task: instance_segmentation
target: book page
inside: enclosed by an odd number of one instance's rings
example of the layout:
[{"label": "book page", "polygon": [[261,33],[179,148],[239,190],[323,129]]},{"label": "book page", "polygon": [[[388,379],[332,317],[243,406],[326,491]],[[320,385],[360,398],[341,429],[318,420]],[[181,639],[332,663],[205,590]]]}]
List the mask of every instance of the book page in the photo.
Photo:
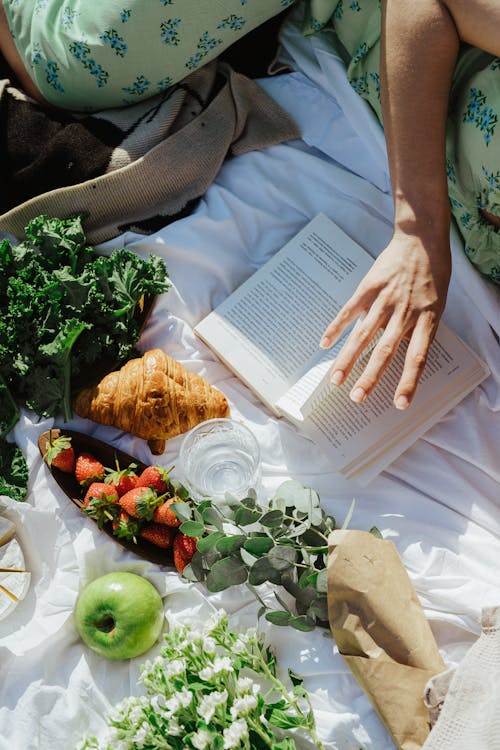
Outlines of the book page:
[{"label": "book page", "polygon": [[[384,373],[377,387],[364,404],[354,404],[349,397],[350,391],[367,363],[374,343],[360,357],[345,383],[339,387],[331,385],[325,376],[311,398],[303,404],[301,416],[303,431],[324,448],[331,457],[333,467],[350,477],[360,472],[362,467],[371,464],[371,469],[365,473],[365,480],[378,473],[408,447],[445,412],[488,375],[488,369],[470,349],[441,322],[428,354],[428,359],[413,402],[407,410],[399,411],[393,405],[393,396],[402,372],[407,345],[404,341],[391,364]],[[293,391],[301,388],[300,381],[287,395],[287,399],[294,401]],[[297,421],[297,409],[292,409],[288,416]],[[279,402],[281,407],[286,407],[287,401],[285,397]],[[328,370],[329,362],[323,366]]]},{"label": "book page", "polygon": [[353,292],[372,263],[372,257],[324,215],[319,214],[269,261],[195,327],[195,331],[244,382],[271,408],[276,411],[275,402],[324,354],[319,348],[319,341],[324,330]]}]

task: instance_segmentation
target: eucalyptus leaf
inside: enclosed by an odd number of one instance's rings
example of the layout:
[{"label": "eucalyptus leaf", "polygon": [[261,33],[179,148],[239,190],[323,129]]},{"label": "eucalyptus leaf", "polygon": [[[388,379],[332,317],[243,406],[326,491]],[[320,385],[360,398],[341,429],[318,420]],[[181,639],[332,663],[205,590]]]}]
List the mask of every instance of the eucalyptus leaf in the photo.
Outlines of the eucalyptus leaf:
[{"label": "eucalyptus leaf", "polygon": [[298,590],[296,597],[296,603],[297,609],[300,613],[304,613],[318,596],[319,595],[315,587],[311,585],[309,585],[304,588]]},{"label": "eucalyptus leaf", "polygon": [[234,535],[232,536],[228,536],[222,537],[216,542],[215,546],[217,550],[222,554],[229,554],[234,552],[240,549],[243,545],[246,539],[245,535]]},{"label": "eucalyptus leaf", "polygon": [[287,604],[278,593],[279,592],[274,592],[275,597],[284,610],[290,613],[290,609],[288,605]]},{"label": "eucalyptus leaf", "polygon": [[251,509],[254,509],[256,506],[256,499],[252,497],[246,497],[241,500],[240,503],[241,506]]},{"label": "eucalyptus leaf", "polygon": [[207,589],[212,592],[219,592],[233,585],[244,583],[247,579],[248,574],[245,566],[239,559],[232,557],[227,557],[214,563],[207,575],[206,582]]},{"label": "eucalyptus leaf", "polygon": [[246,538],[243,546],[245,550],[258,557],[259,557],[263,554],[266,554],[274,545],[274,541],[270,537],[266,535],[261,535],[263,536],[258,536]]},{"label": "eucalyptus leaf", "polygon": [[282,511],[277,509],[266,512],[261,518],[260,522],[263,526],[271,528],[278,527],[282,525],[284,520],[284,516]]},{"label": "eucalyptus leaf", "polygon": [[216,508],[209,506],[202,511],[203,521],[206,525],[213,526],[220,531],[222,531],[223,522],[223,518],[220,512]]},{"label": "eucalyptus leaf", "polygon": [[329,616],[328,613],[328,603],[326,595],[318,595],[309,608],[306,612],[312,617],[314,617],[323,622],[328,623]]},{"label": "eucalyptus leaf", "polygon": [[188,490],[180,481],[175,479],[171,479],[170,484],[174,491],[177,497],[182,500],[186,500],[189,498],[190,494]]},{"label": "eucalyptus leaf", "polygon": [[180,503],[171,503],[170,508],[181,522],[191,520],[191,509],[188,503],[182,502]]},{"label": "eucalyptus leaf", "polygon": [[217,541],[225,536],[223,532],[219,531],[216,531],[209,534],[209,535],[198,540],[197,547],[200,553],[205,553],[209,550],[215,547]]},{"label": "eucalyptus leaf", "polygon": [[300,588],[304,589],[309,585],[316,586],[316,582],[318,575],[317,571],[310,572],[312,571],[309,569],[305,569],[300,576],[298,581]]},{"label": "eucalyptus leaf", "polygon": [[305,520],[304,522],[299,524],[293,529],[288,529],[287,532],[288,537],[291,538],[298,537],[305,533],[310,527],[309,521]]},{"label": "eucalyptus leaf", "polygon": [[292,617],[290,613],[286,611],[282,610],[274,610],[266,613],[265,618],[267,621],[279,626],[284,626],[288,625]]},{"label": "eucalyptus leaf", "polygon": [[300,482],[293,480],[288,480],[281,484],[275,494],[278,497],[282,498],[285,502],[287,507],[295,507],[298,511],[308,514],[311,507],[315,507],[319,506],[319,496],[313,489],[304,487]]},{"label": "eucalyptus leaf", "polygon": [[292,547],[279,545],[272,548],[269,553],[268,558],[272,566],[277,570],[285,570],[297,560],[297,551]]},{"label": "eucalyptus leaf", "polygon": [[240,507],[235,514],[234,521],[237,525],[241,526],[245,526],[250,525],[255,523],[260,520],[262,515],[261,511],[250,509],[244,507]]},{"label": "eucalyptus leaf", "polygon": [[270,502],[269,505],[270,508],[279,510],[283,513],[285,513],[286,509],[286,503],[284,499],[285,498],[277,497],[273,497]]},{"label": "eucalyptus leaf", "polygon": [[200,537],[204,534],[205,530],[204,524],[200,522],[196,521],[185,521],[180,525],[179,530],[180,531],[187,536],[195,537],[196,538]]},{"label": "eucalyptus leaf", "polygon": [[269,560],[267,556],[264,556],[259,558],[251,568],[249,572],[249,583],[253,585],[259,585],[267,581],[278,584],[281,584],[281,577],[278,570],[275,569]]},{"label": "eucalyptus leaf", "polygon": [[243,547],[240,550],[240,556],[242,560],[247,566],[252,567],[255,563],[257,561],[258,557],[254,556]]},{"label": "eucalyptus leaf", "polygon": [[215,563],[219,561],[222,557],[215,547],[213,547],[203,554],[203,561],[204,567],[210,570]]},{"label": "eucalyptus leaf", "polygon": [[[203,566],[203,559],[201,554],[197,551],[196,551],[188,566],[184,567],[183,575],[188,570],[188,574],[192,573],[195,581],[203,581],[205,578],[205,570]],[[190,577],[189,580],[193,580]]]},{"label": "eucalyptus leaf", "polygon": [[316,581],[316,588],[318,592],[323,593],[327,593],[328,573],[326,568],[318,573]]},{"label": "eucalyptus leaf", "polygon": [[196,582],[200,581],[200,577],[198,577],[195,573],[193,569],[192,563],[189,563],[189,564],[185,566],[182,573],[183,577],[192,582]]},{"label": "eucalyptus leaf", "polygon": [[290,619],[288,624],[292,627],[299,631],[306,632],[310,631],[314,629],[316,624],[314,620],[306,615],[302,615],[297,617]]}]

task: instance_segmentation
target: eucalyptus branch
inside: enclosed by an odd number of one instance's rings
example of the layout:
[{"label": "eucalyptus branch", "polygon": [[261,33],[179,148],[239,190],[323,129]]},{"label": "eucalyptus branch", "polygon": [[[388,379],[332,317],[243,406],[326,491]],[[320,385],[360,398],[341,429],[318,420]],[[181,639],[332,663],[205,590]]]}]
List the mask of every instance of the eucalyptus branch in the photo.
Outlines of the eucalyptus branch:
[{"label": "eucalyptus branch", "polygon": [[[184,576],[192,581],[204,581],[209,591],[217,592],[238,584],[245,583],[261,605],[258,615],[276,625],[289,625],[301,631],[311,630],[317,625],[328,628],[327,583],[328,544],[317,544],[322,541],[328,542],[328,536],[336,527],[335,519],[321,510],[319,497],[315,491],[292,479],[282,484],[266,506],[259,505],[254,491],[240,501],[228,496],[221,506],[208,498],[195,507],[173,505],[174,512],[184,512],[181,533],[197,538],[197,550],[190,564],[184,570]],[[294,607],[289,608],[277,597],[281,608],[273,609],[266,604],[257,592],[257,588],[264,583],[282,586],[294,600]],[[342,528],[352,516],[353,507],[352,503]],[[379,531],[373,528],[372,533]]]}]

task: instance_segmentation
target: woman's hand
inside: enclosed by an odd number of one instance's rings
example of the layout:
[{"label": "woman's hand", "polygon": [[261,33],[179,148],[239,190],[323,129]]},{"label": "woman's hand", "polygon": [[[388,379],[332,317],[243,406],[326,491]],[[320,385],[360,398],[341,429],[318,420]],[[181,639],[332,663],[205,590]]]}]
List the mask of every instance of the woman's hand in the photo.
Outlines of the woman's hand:
[{"label": "woman's hand", "polygon": [[431,252],[428,245],[418,236],[396,231],[390,243],[380,255],[353,295],[325,331],[320,345],[324,348],[331,346],[340,336],[349,323],[358,318],[357,323],[335,360],[329,373],[331,381],[336,385],[342,384],[349,374],[358,357],[382,328],[383,332],[374,348],[365,369],[352,388],[350,396],[353,401],[361,404],[376,386],[383,372],[394,356],[402,339],[409,339],[402,375],[394,395],[394,405],[403,410],[411,403],[426,361],[427,354],[445,305],[451,270],[451,258],[448,238],[437,252]]}]

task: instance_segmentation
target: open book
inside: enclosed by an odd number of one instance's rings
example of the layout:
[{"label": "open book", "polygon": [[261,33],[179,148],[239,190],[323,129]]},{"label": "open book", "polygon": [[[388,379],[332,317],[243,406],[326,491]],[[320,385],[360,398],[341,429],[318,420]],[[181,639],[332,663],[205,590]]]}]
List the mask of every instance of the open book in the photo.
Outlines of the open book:
[{"label": "open book", "polygon": [[261,268],[195,327],[195,332],[276,415],[286,417],[326,452],[333,467],[346,478],[356,478],[363,483],[371,480],[488,375],[488,368],[469,347],[442,323],[432,344],[416,395],[408,410],[400,411],[393,406],[393,396],[403,368],[405,348],[403,344],[374,391],[362,405],[352,402],[348,395],[369,358],[374,342],[362,354],[345,383],[340,387],[332,385],[326,376],[333,360],[345,341],[347,333],[329,350],[319,350],[319,341],[324,330],[355,290],[373,262],[372,257],[323,214],[319,214]]}]

